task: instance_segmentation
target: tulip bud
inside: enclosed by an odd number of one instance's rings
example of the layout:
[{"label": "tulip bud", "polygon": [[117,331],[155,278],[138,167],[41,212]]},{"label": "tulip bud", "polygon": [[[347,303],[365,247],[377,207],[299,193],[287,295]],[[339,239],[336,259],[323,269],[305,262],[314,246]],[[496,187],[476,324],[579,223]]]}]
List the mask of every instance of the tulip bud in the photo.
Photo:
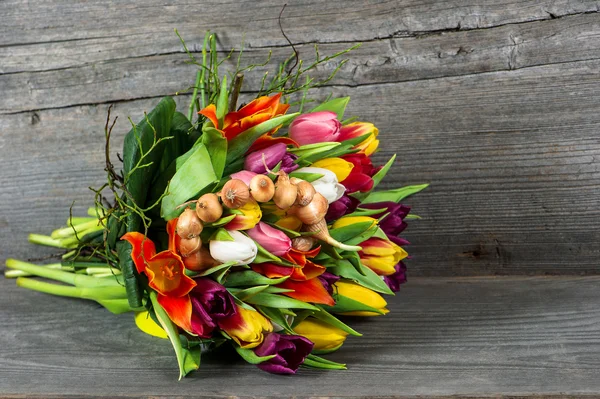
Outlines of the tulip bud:
[{"label": "tulip bud", "polygon": [[231,174],[231,179],[235,179],[243,181],[245,184],[249,186],[252,178],[258,174],[256,173],[245,170],[244,170]]},{"label": "tulip bud", "polygon": [[253,228],[260,220],[262,216],[262,212],[257,202],[253,199],[249,199],[244,205],[237,209],[239,211],[243,214],[238,214],[228,223],[224,226],[228,230],[245,230]]},{"label": "tulip bud", "polygon": [[345,192],[345,188],[343,185],[339,184],[335,173],[327,169],[312,167],[306,167],[296,170],[300,173],[313,173],[323,175],[322,177],[316,180],[311,183],[316,191],[325,197],[329,204],[341,198]]},{"label": "tulip bud", "polygon": [[370,136],[354,147],[356,149],[368,156],[372,155],[379,145],[379,141],[377,138],[379,130],[372,123],[364,122],[354,122],[341,127],[340,131],[339,140],[340,141],[348,140],[360,136],[368,135]]},{"label": "tulip bud", "polygon": [[279,230],[274,228],[263,222],[259,222],[254,228],[248,230],[247,234],[260,245],[275,256],[284,256],[291,248],[291,240],[286,234]]},{"label": "tulip bud", "polygon": [[312,318],[307,318],[294,327],[294,331],[300,335],[307,338],[314,343],[314,351],[317,351],[321,353],[327,353],[332,352],[340,348],[346,339],[348,333],[322,321]]},{"label": "tulip bud", "polygon": [[268,372],[276,374],[294,374],[305,359],[311,352],[313,348],[313,344],[307,339],[303,337],[295,335],[289,335],[274,333],[268,333],[262,344],[255,349],[255,354],[262,357],[266,356],[275,355],[275,357],[257,365],[261,369]]},{"label": "tulip bud", "polygon": [[300,145],[304,145],[322,142],[333,142],[338,141],[341,124],[337,119],[336,113],[325,111],[312,113],[304,114],[294,119],[289,128],[289,136]]},{"label": "tulip bud", "polygon": [[394,273],[396,264],[408,256],[406,251],[391,241],[375,237],[372,237],[360,244],[362,249],[359,253],[362,264],[368,267],[376,273],[380,275],[390,275]]},{"label": "tulip bud", "polygon": [[265,163],[268,168],[270,169],[276,166],[283,158],[286,153],[286,144],[282,143],[278,143],[257,151],[252,152],[246,156],[244,164],[244,169],[259,174],[266,173]]},{"label": "tulip bud", "polygon": [[223,241],[211,240],[209,244],[210,255],[216,260],[222,263],[225,263],[235,261],[237,265],[245,265],[251,263],[256,258],[257,252],[257,247],[254,241],[238,231],[230,230],[228,232],[233,239],[233,241]]},{"label": "tulip bud", "polygon": [[[376,292],[355,283],[344,281],[339,281],[334,284],[334,290],[340,295],[347,297],[370,307],[380,310],[383,314],[387,314],[389,311],[386,307],[387,303],[383,297]],[[376,316],[380,315],[379,313],[364,311],[351,311],[347,312],[340,312],[339,314],[355,316]]]},{"label": "tulip bud", "polygon": [[218,321],[219,327],[223,330],[242,348],[255,348],[263,342],[264,338],[264,334],[273,331],[273,327],[269,320],[256,311],[246,309],[236,305],[237,312],[234,316],[222,319]]}]

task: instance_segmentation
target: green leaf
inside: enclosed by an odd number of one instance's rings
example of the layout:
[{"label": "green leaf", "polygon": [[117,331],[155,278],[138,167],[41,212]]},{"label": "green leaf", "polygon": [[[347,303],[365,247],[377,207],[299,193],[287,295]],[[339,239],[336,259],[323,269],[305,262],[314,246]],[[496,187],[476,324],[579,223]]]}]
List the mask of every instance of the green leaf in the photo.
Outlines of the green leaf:
[{"label": "green leaf", "polygon": [[336,302],[335,306],[324,306],[323,308],[327,311],[335,313],[342,313],[358,311],[362,311],[371,312],[379,314],[384,314],[382,310],[374,308],[363,303],[342,295],[334,294],[333,296]]},{"label": "green leaf", "polygon": [[119,261],[119,267],[122,273],[126,290],[129,306],[134,309],[138,309],[143,307],[142,296],[142,289],[140,285],[140,275],[138,274],[131,256],[132,246],[126,241],[118,241],[116,244],[117,253]]},{"label": "green leaf", "polygon": [[[270,225],[270,226],[283,232],[290,238],[294,238],[302,236],[302,234],[293,230],[288,229],[277,225],[276,224],[275,222],[268,222],[263,219],[260,220],[262,221]],[[267,216],[273,216],[273,220],[277,220],[280,218],[275,215],[264,215]]]},{"label": "green leaf", "polygon": [[206,223],[205,222],[204,227],[220,227],[225,225],[235,218],[236,214],[232,214],[232,215],[225,216],[212,223]]},{"label": "green leaf", "polygon": [[[372,177],[373,181],[373,186],[371,192],[379,184],[386,175],[390,169],[394,162],[396,158],[396,154],[394,154],[388,162]],[[369,192],[363,193],[358,192],[353,194],[354,197],[361,201],[368,196],[369,196]]]},{"label": "green leaf", "polygon": [[198,195],[203,190],[218,180],[213,169],[209,154],[204,144],[199,144],[196,148],[194,152],[177,171],[171,180],[167,189],[168,193],[163,199],[161,205],[161,216],[166,220],[170,220],[178,216],[185,209],[181,208],[177,209],[175,208],[189,199]]},{"label": "green leaf", "polygon": [[303,364],[304,366],[312,368],[325,369],[337,369],[339,370],[346,369],[346,365],[344,364],[333,362],[319,357],[315,355],[311,354],[312,355],[308,355]]},{"label": "green leaf", "polygon": [[267,285],[272,285],[279,284],[288,279],[288,277],[277,278],[271,279],[251,270],[247,270],[238,272],[230,273],[227,279],[225,286],[228,287],[250,286]]},{"label": "green leaf", "polygon": [[300,158],[306,158],[324,153],[333,149],[341,145],[339,142],[321,142],[319,143],[309,144],[301,146],[297,148],[291,148],[287,151],[296,155]]},{"label": "green leaf", "polygon": [[270,286],[268,285],[260,285],[262,286],[257,286],[244,289],[240,289],[232,288],[228,289],[229,292],[237,297],[241,301],[246,301],[264,290]]},{"label": "green leaf", "polygon": [[318,305],[315,305],[320,308],[320,311],[313,314],[313,318],[314,317],[330,325],[346,332],[351,335],[356,336],[362,336],[362,334],[353,329],[332,315],[324,309]]},{"label": "green leaf", "polygon": [[385,212],[387,211],[387,208],[371,209],[360,208],[360,207],[361,206],[357,207],[355,211],[351,213],[344,216],[344,217],[365,216],[369,216]]},{"label": "green leaf", "polygon": [[218,119],[219,124],[222,128],[224,118],[228,111],[228,100],[227,79],[227,75],[224,75],[222,80],[218,99],[216,109],[216,115]]},{"label": "green leaf", "polygon": [[210,241],[235,241],[234,239],[227,230],[223,228],[218,228],[212,235],[209,240]]},{"label": "green leaf", "polygon": [[227,164],[235,161],[242,156],[260,136],[274,129],[297,116],[298,112],[293,114],[279,116],[266,121],[259,124],[241,133],[231,140],[229,143],[227,158]]},{"label": "green leaf", "polygon": [[368,230],[372,227],[374,223],[369,221],[354,223],[349,225],[338,228],[330,229],[329,232],[331,236],[336,240],[344,243],[349,240],[363,233]]},{"label": "green leaf", "polygon": [[160,324],[167,334],[175,351],[180,371],[179,380],[190,372],[198,369],[200,364],[199,351],[195,351],[191,352],[183,347],[179,335],[177,326],[171,321],[166,312],[160,305],[158,302],[156,292],[152,291],[150,294],[150,298],[157,318]]},{"label": "green leaf", "polygon": [[379,228],[377,225],[376,225],[358,235],[344,242],[345,244],[350,245],[358,245],[368,239],[374,236],[377,232]]},{"label": "green leaf", "polygon": [[267,307],[261,307],[257,306],[260,312],[273,322],[274,322],[281,326],[287,333],[292,334],[296,334],[292,329],[289,324],[287,320],[280,309],[273,308]]},{"label": "green leaf", "polygon": [[202,142],[208,151],[215,175],[218,181],[221,179],[224,171],[227,154],[227,141],[225,137],[223,137],[222,133],[213,127],[204,126],[202,130],[203,131],[202,138]]},{"label": "green leaf", "polygon": [[215,266],[212,267],[194,275],[195,276],[199,276],[201,277],[210,275],[214,273],[221,272],[224,270],[226,271],[237,263],[236,261],[230,261],[232,262],[228,262]]},{"label": "green leaf", "polygon": [[413,214],[412,213],[407,215],[404,218],[404,220],[414,220],[421,219],[421,217],[419,215]]},{"label": "green leaf", "polygon": [[255,365],[269,360],[275,357],[277,355],[270,355],[261,357],[256,355],[254,351],[250,349],[242,348],[234,344],[235,349],[242,358],[249,363]]},{"label": "green leaf", "polygon": [[[179,112],[174,112],[169,135],[173,138],[166,141],[165,148],[161,161],[159,170],[161,174],[180,156],[186,152],[195,142],[198,134],[190,135],[190,132],[196,132],[192,125],[185,115]],[[166,184],[162,189],[161,194],[165,190]],[[158,173],[157,176],[161,176]]]},{"label": "green leaf", "polygon": [[301,179],[311,183],[323,177],[324,176],[323,174],[315,173],[292,172],[291,172],[288,177],[293,177]]},{"label": "green leaf", "polygon": [[362,286],[383,294],[394,295],[394,294],[381,278],[381,277],[371,270],[363,265],[359,265],[363,274],[361,274],[349,260],[343,260],[338,262],[337,262],[335,266],[326,268],[327,270],[339,276],[353,281]]},{"label": "green leaf", "polygon": [[[171,125],[176,106],[174,100],[170,97],[165,97],[159,103],[144,119],[130,130],[125,137],[123,147],[123,170],[127,191],[131,196],[127,201],[131,206],[135,205],[139,208],[145,208],[148,194],[151,184],[160,165],[166,142],[165,138],[169,137]],[[142,222],[140,216],[132,212],[127,219],[127,232],[135,231],[140,232],[142,228]]]},{"label": "green leaf", "polygon": [[97,300],[98,303],[114,314],[120,314],[128,312],[133,311],[129,305],[128,299],[109,299],[107,300]]},{"label": "green leaf", "polygon": [[284,309],[289,308],[298,309],[302,309],[319,310],[314,306],[305,302],[277,294],[260,293],[247,300],[248,303],[257,305],[262,306]]},{"label": "green leaf", "polygon": [[328,111],[333,112],[337,114],[337,119],[342,122],[346,107],[350,100],[350,97],[342,97],[340,98],[336,98],[323,103],[309,111],[312,112]]},{"label": "green leaf", "polygon": [[429,186],[429,184],[423,184],[417,185],[407,186],[400,188],[389,190],[375,192],[371,192],[366,198],[362,200],[362,203],[372,203],[389,201],[396,202],[400,202],[405,198],[409,196],[417,193],[421,191]]}]

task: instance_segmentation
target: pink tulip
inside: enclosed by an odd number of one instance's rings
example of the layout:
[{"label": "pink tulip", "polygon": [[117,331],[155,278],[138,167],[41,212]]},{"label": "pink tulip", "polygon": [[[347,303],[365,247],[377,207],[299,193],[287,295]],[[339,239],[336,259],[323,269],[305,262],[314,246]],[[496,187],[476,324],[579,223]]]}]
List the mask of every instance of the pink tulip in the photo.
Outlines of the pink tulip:
[{"label": "pink tulip", "polygon": [[[265,163],[269,169],[274,167],[282,160],[286,153],[287,146],[283,143],[278,143],[257,151],[252,152],[246,156],[244,164],[244,169],[256,173],[266,173]],[[263,154],[264,156],[264,163],[263,160]]]},{"label": "pink tulip", "polygon": [[291,240],[286,234],[279,230],[274,228],[263,222],[259,222],[255,227],[246,231],[248,235],[265,249],[276,256],[284,256],[291,248]]},{"label": "pink tulip", "polygon": [[300,145],[304,145],[323,142],[335,142],[339,139],[341,124],[337,119],[337,114],[327,111],[322,111],[302,115],[296,118],[291,124],[289,128],[289,136]]},{"label": "pink tulip", "polygon": [[242,181],[247,185],[249,185],[252,178],[257,175],[257,173],[245,170],[242,170],[242,171],[231,174],[231,178],[234,179],[238,179]]}]

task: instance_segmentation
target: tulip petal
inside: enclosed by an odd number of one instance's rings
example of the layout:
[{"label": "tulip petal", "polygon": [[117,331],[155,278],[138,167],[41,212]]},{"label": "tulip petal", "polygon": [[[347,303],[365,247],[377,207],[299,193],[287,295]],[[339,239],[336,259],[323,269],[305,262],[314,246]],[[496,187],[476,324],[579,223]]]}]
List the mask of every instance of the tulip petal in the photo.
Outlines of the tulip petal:
[{"label": "tulip petal", "polygon": [[268,134],[266,134],[259,137],[251,146],[247,153],[250,153],[270,146],[276,144],[281,143],[286,144],[286,146],[290,145],[295,147],[299,147],[299,144],[292,139],[288,137],[273,137]]},{"label": "tulip petal", "polygon": [[143,311],[141,312],[136,312],[134,320],[137,327],[143,332],[149,335],[164,339],[168,339],[168,336],[164,329],[152,319],[149,315],[148,311]]},{"label": "tulip petal", "polygon": [[325,267],[314,263],[308,260],[307,260],[305,264],[300,268],[294,268],[291,277],[291,279],[302,281],[312,279],[321,275],[326,271]]},{"label": "tulip petal", "polygon": [[346,192],[351,193],[359,191],[362,192],[367,192],[371,190],[374,184],[373,179],[369,176],[363,173],[351,173],[342,183],[346,188]]},{"label": "tulip petal", "polygon": [[176,325],[189,332],[192,331],[191,319],[192,315],[192,305],[189,296],[178,297],[168,296],[158,294],[157,297],[158,302],[163,308],[169,317]]},{"label": "tulip petal", "polygon": [[336,303],[324,287],[318,278],[313,278],[305,281],[293,281],[289,279],[278,285],[277,287],[294,290],[293,292],[286,292],[282,294],[305,302],[323,304],[332,306]]},{"label": "tulip petal", "polygon": [[355,165],[341,158],[336,157],[332,157],[319,160],[313,163],[311,167],[323,168],[332,171],[336,175],[338,182],[345,180],[350,174]]},{"label": "tulip petal", "polygon": [[213,123],[214,127],[218,129],[219,128],[217,115],[216,114],[216,108],[215,104],[210,104],[198,113],[206,117]]},{"label": "tulip petal", "polygon": [[169,251],[162,251],[147,261],[147,266],[145,271],[148,276],[149,282],[149,286],[161,294],[180,297],[189,293],[197,284],[193,280],[184,273],[185,268],[180,256]]},{"label": "tulip petal", "polygon": [[295,268],[291,267],[278,265],[271,263],[262,263],[258,264],[252,264],[252,270],[265,276],[269,278],[278,278],[287,277],[291,276]]},{"label": "tulip petal", "polygon": [[122,236],[120,240],[125,240],[130,243],[132,247],[131,256],[138,272],[141,273],[145,271],[146,267],[146,261],[151,259],[156,253],[156,249],[154,244],[152,241],[142,234],[137,232],[129,232]]}]

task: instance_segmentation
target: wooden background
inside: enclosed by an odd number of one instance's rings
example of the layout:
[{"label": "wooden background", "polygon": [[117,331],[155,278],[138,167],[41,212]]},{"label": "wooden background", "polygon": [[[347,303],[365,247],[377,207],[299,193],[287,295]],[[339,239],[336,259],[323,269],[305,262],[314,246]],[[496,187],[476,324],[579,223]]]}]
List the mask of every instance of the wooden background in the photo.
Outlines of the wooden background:
[{"label": "wooden background", "polygon": [[[599,274],[600,242],[600,2],[571,0],[514,1],[481,0],[289,1],[281,20],[286,32],[305,60],[314,58],[313,45],[318,42],[321,54],[330,54],[362,41],[334,80],[315,93],[316,97],[352,95],[349,112],[378,125],[383,145],[375,160],[382,163],[397,152],[399,161],[384,184],[386,188],[429,181],[432,187],[406,201],[423,220],[411,222],[406,235],[412,242],[409,276],[580,275]],[[109,104],[119,116],[114,146],[116,153],[129,126],[127,115],[137,121],[165,95],[175,95],[193,84],[195,73],[173,29],[177,28],[193,52],[198,52],[206,29],[216,31],[223,54],[243,43],[246,62],[262,62],[272,48],[274,60],[283,60],[291,51],[280,32],[277,17],[285,1],[132,1],[2,0],[0,6],[0,257],[41,257],[53,252],[27,244],[28,232],[47,233],[66,220],[71,200],[81,213],[92,203],[89,187],[103,183],[103,126]],[[362,366],[368,376],[383,375],[403,383],[404,390],[389,382],[353,391],[340,379],[331,391],[312,386],[296,392],[305,395],[412,395],[568,393],[576,394],[599,393],[598,280],[594,277],[593,278],[417,279],[391,305],[397,316],[366,325],[380,342],[402,340],[370,361],[361,355],[359,341],[337,359],[362,364],[344,378],[357,378]],[[5,394],[100,394],[102,384],[116,384],[106,394],[169,394],[170,390],[136,390],[126,382],[140,378],[139,373],[112,375],[115,346],[104,350],[100,367],[58,353],[84,354],[84,343],[68,332],[66,344],[55,346],[62,326],[81,318],[79,331],[101,341],[84,355],[92,356],[109,338],[93,335],[97,324],[84,322],[91,306],[61,299],[48,312],[74,307],[66,316],[57,312],[46,331],[32,326],[47,320],[33,310],[26,320],[21,314],[47,298],[15,290],[11,281],[1,281],[0,297],[3,326],[0,378],[0,391]],[[282,391],[264,391],[244,380],[227,392],[234,395],[279,395]],[[43,364],[42,389],[22,376],[37,360]],[[246,93],[257,89],[262,70],[246,76]],[[336,60],[322,66],[315,74],[324,77],[338,65]],[[480,335],[449,326],[461,323],[483,329]],[[169,351],[158,361],[165,370],[175,366]],[[112,316],[93,311],[89,316],[108,324]],[[138,338],[129,320],[118,327]],[[183,110],[190,96],[182,93],[175,98]],[[136,348],[131,359],[150,362]],[[94,385],[89,381],[97,372],[105,376]],[[62,377],[75,384],[63,391]],[[11,307],[7,304],[21,301],[29,306]],[[142,381],[160,381],[156,373]],[[213,379],[211,385],[218,393],[219,381]],[[428,339],[418,337],[429,330]]]}]

